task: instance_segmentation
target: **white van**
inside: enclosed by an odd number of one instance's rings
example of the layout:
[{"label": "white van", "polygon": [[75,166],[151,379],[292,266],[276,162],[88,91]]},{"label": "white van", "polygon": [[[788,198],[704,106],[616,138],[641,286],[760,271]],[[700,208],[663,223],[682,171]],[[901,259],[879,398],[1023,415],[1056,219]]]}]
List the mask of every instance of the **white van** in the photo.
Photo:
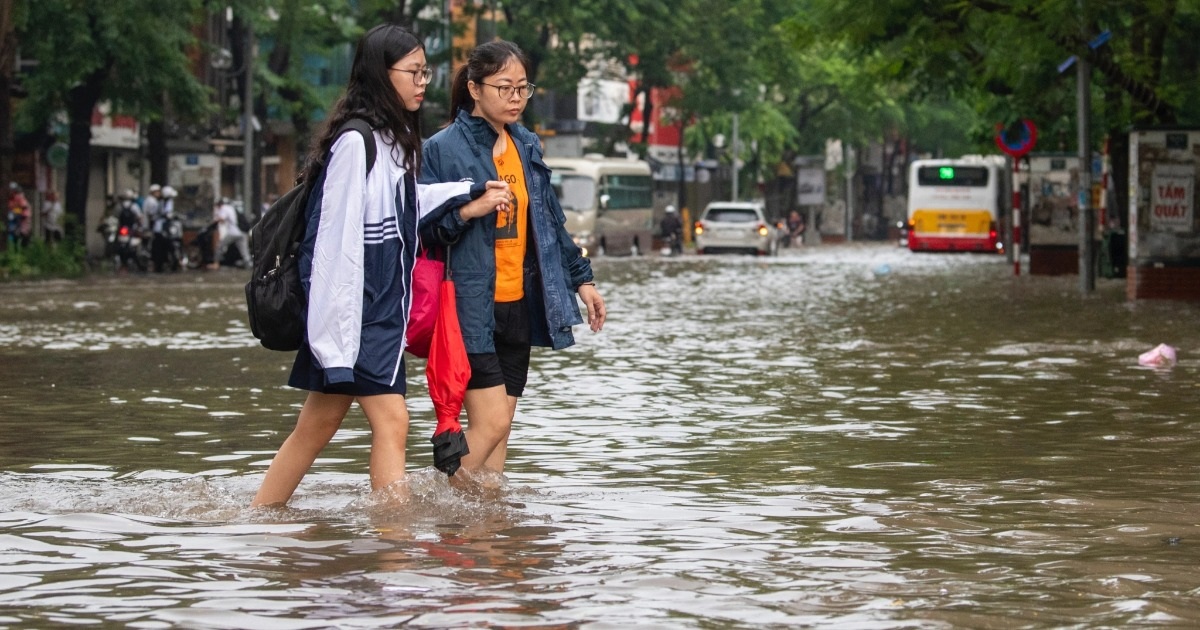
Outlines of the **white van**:
[{"label": "white van", "polygon": [[645,161],[605,157],[590,154],[578,158],[548,157],[544,161],[552,169],[551,182],[566,216],[566,228],[586,256],[646,253],[651,247],[655,227],[651,170]]}]

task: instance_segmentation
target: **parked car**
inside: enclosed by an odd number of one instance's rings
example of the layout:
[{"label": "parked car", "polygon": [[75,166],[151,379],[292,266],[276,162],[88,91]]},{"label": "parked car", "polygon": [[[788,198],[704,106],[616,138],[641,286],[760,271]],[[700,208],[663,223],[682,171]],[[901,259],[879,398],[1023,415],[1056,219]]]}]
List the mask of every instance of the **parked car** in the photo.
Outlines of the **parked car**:
[{"label": "parked car", "polygon": [[775,255],[778,251],[778,228],[766,219],[763,202],[731,201],[716,201],[707,205],[694,227],[696,250],[698,254],[709,254],[723,252],[738,252],[759,255]]}]

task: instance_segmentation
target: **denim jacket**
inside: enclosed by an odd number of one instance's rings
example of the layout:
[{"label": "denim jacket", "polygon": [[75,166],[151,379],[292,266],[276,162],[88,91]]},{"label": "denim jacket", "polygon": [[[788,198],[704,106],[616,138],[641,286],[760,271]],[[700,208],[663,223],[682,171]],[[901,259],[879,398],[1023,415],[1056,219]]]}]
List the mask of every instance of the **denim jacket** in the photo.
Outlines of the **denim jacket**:
[{"label": "denim jacket", "polygon": [[[539,137],[522,126],[515,124],[506,126],[521,158],[529,195],[530,247],[537,256],[526,256],[525,297],[530,309],[532,345],[561,349],[574,344],[571,326],[584,323],[575,293],[578,286],[593,279],[591,266],[565,228],[565,216],[550,183],[550,169],[544,162]],[[467,353],[494,353],[495,239],[496,215],[462,221],[457,208],[444,210],[422,220],[421,239],[449,246],[449,265],[455,285],[460,323]],[[423,143],[422,183],[461,181],[468,178],[476,183],[498,179],[491,152],[499,134],[487,121],[462,110],[454,122]]]}]

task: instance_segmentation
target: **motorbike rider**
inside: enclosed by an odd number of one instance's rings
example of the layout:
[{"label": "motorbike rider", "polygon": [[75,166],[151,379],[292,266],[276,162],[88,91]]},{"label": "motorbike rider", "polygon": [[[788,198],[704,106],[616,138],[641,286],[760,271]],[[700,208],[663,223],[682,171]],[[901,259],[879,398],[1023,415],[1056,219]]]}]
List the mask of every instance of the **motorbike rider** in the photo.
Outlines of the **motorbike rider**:
[{"label": "motorbike rider", "polygon": [[149,224],[151,233],[151,257],[156,272],[162,271],[166,261],[166,253],[165,226],[162,211],[162,187],[158,184],[152,184],[149,189],[147,197],[143,200],[142,210]]},{"label": "motorbike rider", "polygon": [[117,214],[118,218],[118,228],[125,228],[130,232],[134,232],[141,229],[145,222],[143,212],[136,202],[136,193],[130,189],[126,189],[119,194],[119,202]]},{"label": "motorbike rider", "polygon": [[665,209],[664,215],[660,223],[660,235],[669,247],[671,255],[682,253],[682,236],[683,224],[674,205],[667,205]]},{"label": "motorbike rider", "polygon": [[[146,213],[151,223],[153,235],[151,243],[151,255],[156,273],[165,269],[176,270],[182,266],[182,227],[176,224],[178,220],[174,213],[174,201],[177,193],[172,186],[161,187],[157,184],[150,187],[150,196],[147,200]],[[149,208],[154,208],[153,214]]]},{"label": "motorbike rider", "polygon": [[141,246],[141,236],[145,227],[145,218],[140,206],[136,202],[136,194],[132,189],[127,189],[118,194],[117,221],[117,242],[119,261],[122,266],[131,264],[140,271],[144,270],[143,260],[139,256]]},{"label": "motorbike rider", "polygon": [[159,184],[152,184],[148,190],[148,195],[142,200],[142,210],[150,224],[152,231],[157,235],[158,229],[155,225],[156,220],[159,218],[161,210],[162,188]]}]

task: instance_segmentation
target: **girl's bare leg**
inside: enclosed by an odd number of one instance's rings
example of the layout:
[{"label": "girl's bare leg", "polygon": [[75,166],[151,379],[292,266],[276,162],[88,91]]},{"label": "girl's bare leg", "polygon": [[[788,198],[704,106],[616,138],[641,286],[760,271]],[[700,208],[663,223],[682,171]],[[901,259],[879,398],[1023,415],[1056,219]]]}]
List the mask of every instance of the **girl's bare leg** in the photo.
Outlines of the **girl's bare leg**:
[{"label": "girl's bare leg", "polygon": [[252,506],[284,504],[289,500],[303,477],[322,450],[337,432],[348,410],[353,399],[349,396],[310,392],[299,414],[296,426],[280,448],[269,467],[262,484],[252,502]]},{"label": "girl's bare leg", "polygon": [[372,433],[372,444],[370,456],[370,477],[372,490],[379,490],[404,477],[406,458],[405,452],[407,435],[409,430],[409,415],[407,411],[405,398],[397,394],[386,394],[377,396],[359,397],[358,401],[369,421]]}]

